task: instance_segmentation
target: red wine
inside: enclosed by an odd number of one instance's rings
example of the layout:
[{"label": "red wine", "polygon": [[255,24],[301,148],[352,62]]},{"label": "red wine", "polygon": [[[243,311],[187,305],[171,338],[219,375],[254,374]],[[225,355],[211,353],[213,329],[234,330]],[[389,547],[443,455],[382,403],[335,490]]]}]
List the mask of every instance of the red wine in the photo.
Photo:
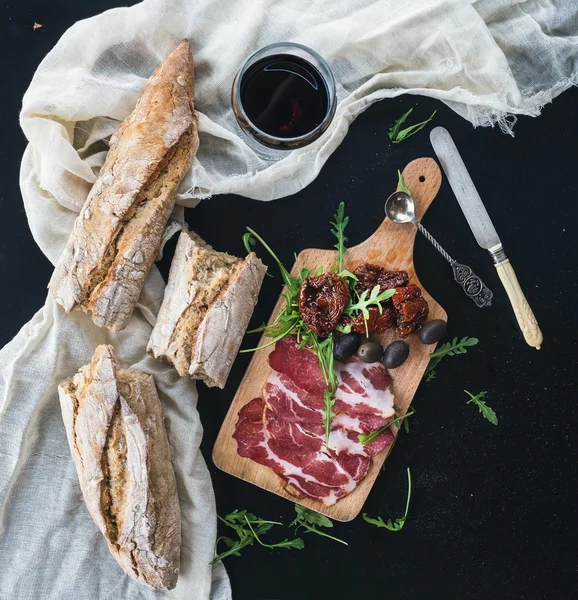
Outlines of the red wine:
[{"label": "red wine", "polygon": [[329,98],[327,87],[324,79],[316,67],[302,57],[286,54],[277,54],[262,58],[249,67],[243,76],[240,86],[240,99],[247,116],[254,126],[271,136],[282,138],[291,138],[303,136],[312,131],[321,124],[328,112]]}]

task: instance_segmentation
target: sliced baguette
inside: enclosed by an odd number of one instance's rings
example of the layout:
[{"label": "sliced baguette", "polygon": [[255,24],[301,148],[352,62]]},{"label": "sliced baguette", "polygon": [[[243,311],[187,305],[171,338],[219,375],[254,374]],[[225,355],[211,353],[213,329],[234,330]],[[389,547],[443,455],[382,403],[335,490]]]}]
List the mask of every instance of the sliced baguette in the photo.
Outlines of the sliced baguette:
[{"label": "sliced baguette", "polygon": [[164,297],[147,349],[156,357],[168,360],[182,376],[189,374],[194,378],[203,380],[210,387],[224,387],[255,306],[267,267],[251,252],[244,260],[215,250],[193,232],[184,231],[180,234],[169,274],[169,278]]},{"label": "sliced baguette", "polygon": [[110,148],[104,165],[76,221],[70,238],[57,264],[49,285],[50,292],[68,313],[76,307],[92,314],[93,321],[99,326],[118,331],[127,325],[149,270],[159,250],[163,231],[174,206],[175,195],[180,181],[189,168],[198,147],[197,122],[193,104],[193,60],[186,39],[171,53],[147,82],[134,110],[125,120],[110,140]]},{"label": "sliced baguette", "polygon": [[161,406],[152,376],[136,370],[117,370],[112,346],[102,345],[97,348],[91,363],[81,368],[75,376],[62,382],[58,388],[62,413],[69,443],[86,505],[91,516],[108,543],[109,549],[123,570],[134,579],[152,588],[166,590],[174,588],[178,577],[181,537],[181,519],[175,479]]}]

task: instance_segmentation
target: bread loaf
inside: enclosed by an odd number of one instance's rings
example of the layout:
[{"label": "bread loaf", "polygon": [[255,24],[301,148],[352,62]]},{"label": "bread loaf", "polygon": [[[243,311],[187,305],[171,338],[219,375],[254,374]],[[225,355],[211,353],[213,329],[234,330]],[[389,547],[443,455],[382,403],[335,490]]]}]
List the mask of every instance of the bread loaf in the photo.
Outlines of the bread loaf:
[{"label": "bread loaf", "polygon": [[134,110],[111,137],[108,155],[97,179],[74,225],[73,231],[57,264],[49,285],[50,293],[67,312],[79,308],[92,313],[93,321],[99,326],[121,331],[127,325],[149,270],[158,252],[166,223],[173,209],[176,191],[183,176],[189,168],[198,146],[197,121],[193,105],[193,61],[186,39],[171,53],[147,82]]},{"label": "bread loaf", "polygon": [[156,589],[173,589],[178,577],[181,536],[181,519],[175,479],[161,406],[152,376],[136,370],[117,370],[112,346],[102,345],[97,348],[91,363],[81,368],[75,376],[62,382],[58,388],[62,413],[72,455],[87,508],[98,528],[107,540],[110,551],[125,572],[134,579]]},{"label": "bread loaf", "polygon": [[215,250],[194,233],[186,231],[180,234],[169,274],[169,278],[161,308],[147,348],[157,358],[161,357],[172,363],[181,376],[188,374],[194,378],[203,380],[207,385],[223,388],[254,309],[266,269],[254,253],[250,253],[244,260]]}]

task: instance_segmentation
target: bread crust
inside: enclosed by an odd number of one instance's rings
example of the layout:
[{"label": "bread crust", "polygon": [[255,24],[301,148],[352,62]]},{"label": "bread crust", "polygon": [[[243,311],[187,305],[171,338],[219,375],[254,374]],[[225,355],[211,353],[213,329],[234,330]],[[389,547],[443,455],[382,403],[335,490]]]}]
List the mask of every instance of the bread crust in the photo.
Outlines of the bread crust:
[{"label": "bread crust", "polygon": [[[163,358],[172,364],[182,377],[188,374],[194,378],[203,380],[209,386],[224,387],[256,303],[258,295],[267,268],[252,252],[244,260],[222,253],[216,252],[193,232],[184,231],[180,235],[171,267],[163,301],[147,349],[157,358]],[[222,265],[215,269],[214,279],[210,285],[214,288],[212,296],[206,292],[207,284],[199,281],[199,262],[207,263],[213,257]],[[227,274],[223,279],[222,272]]]},{"label": "bread crust", "polygon": [[207,386],[224,388],[226,382],[254,309],[267,267],[251,252],[244,261],[218,299],[208,310],[193,338],[193,349],[189,373],[193,378],[203,380]]},{"label": "bread crust", "polygon": [[75,376],[63,381],[58,388],[62,414],[81,489],[90,515],[108,543],[109,549],[123,570],[134,579],[152,588],[167,590],[174,588],[178,577],[181,537],[181,519],[174,471],[171,463],[168,439],[164,425],[161,405],[152,376],[139,371],[117,369],[112,346],[101,345],[97,348],[91,363],[81,368]]},{"label": "bread crust", "polygon": [[108,155],[97,179],[74,225],[73,231],[57,264],[49,285],[50,293],[67,312],[77,308],[90,312],[96,325],[117,331],[126,327],[139,296],[147,274],[159,250],[163,231],[174,206],[175,195],[180,181],[190,166],[198,147],[197,119],[193,103],[194,66],[188,43],[185,39],[165,60],[147,82],[134,110],[111,137]]}]

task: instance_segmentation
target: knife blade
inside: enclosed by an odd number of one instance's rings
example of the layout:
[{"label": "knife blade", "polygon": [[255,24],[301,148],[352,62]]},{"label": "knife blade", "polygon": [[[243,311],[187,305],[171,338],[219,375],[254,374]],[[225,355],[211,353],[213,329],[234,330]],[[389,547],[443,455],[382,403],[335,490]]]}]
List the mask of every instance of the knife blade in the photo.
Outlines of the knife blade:
[{"label": "knife blade", "polygon": [[500,239],[488,213],[451,136],[444,127],[435,127],[430,134],[430,140],[446,176],[478,244],[489,251],[513,308],[517,320],[527,343],[539,349],[542,342],[543,337],[534,315],[522,291],[512,266],[505,253]]},{"label": "knife blade", "polygon": [[462,159],[448,131],[442,127],[435,127],[430,134],[430,140],[446,176],[478,244],[483,248],[490,250],[501,246],[501,241]]}]

